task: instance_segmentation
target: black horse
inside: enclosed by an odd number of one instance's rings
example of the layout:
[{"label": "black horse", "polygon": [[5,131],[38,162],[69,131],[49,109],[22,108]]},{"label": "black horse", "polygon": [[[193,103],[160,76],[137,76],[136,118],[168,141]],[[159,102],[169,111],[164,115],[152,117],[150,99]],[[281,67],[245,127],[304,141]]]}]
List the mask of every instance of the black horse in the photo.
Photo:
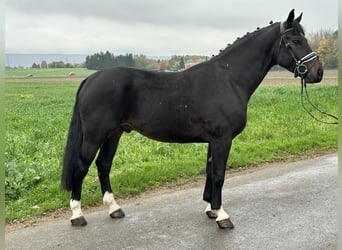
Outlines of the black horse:
[{"label": "black horse", "polygon": [[206,180],[203,198],[208,204],[205,211],[209,218],[215,218],[219,228],[234,228],[229,216],[223,209],[221,193],[225,177],[226,165],[232,141],[245,127],[247,106],[249,99],[272,66],[279,65],[299,76],[309,83],[320,82],[323,76],[323,68],[315,52],[309,47],[300,23],[302,14],[296,20],[292,9],[286,21],[275,23],[251,33],[236,41],[212,59],[181,72],[173,73],[161,73],[129,68],[118,67],[96,72],[83,81],[78,90],[65,151],[62,178],[62,188],[73,192],[70,203],[72,212],[71,223],[75,226],[82,226],[87,224],[81,210],[81,193],[83,180],[98,150],[100,150],[96,162],[103,195],[103,201],[111,207],[109,213],[112,218],[123,218],[125,214],[115,201],[110,184],[109,174],[114,156],[122,133],[135,130],[147,137],[158,141],[182,143],[200,142],[208,143],[206,170]]}]

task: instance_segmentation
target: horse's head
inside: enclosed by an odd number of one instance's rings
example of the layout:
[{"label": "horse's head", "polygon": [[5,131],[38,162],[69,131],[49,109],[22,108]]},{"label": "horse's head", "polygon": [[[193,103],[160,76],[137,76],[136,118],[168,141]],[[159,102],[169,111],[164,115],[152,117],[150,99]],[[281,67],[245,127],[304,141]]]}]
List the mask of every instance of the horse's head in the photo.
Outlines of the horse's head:
[{"label": "horse's head", "polygon": [[299,76],[304,79],[308,83],[313,83],[320,82],[323,77],[323,68],[318,56],[315,52],[313,52],[308,43],[306,38],[305,38],[303,29],[300,24],[302,14],[295,19],[294,10],[289,13],[288,19],[284,22],[280,23],[280,41],[278,57],[278,64],[283,67],[294,73],[295,77]]}]

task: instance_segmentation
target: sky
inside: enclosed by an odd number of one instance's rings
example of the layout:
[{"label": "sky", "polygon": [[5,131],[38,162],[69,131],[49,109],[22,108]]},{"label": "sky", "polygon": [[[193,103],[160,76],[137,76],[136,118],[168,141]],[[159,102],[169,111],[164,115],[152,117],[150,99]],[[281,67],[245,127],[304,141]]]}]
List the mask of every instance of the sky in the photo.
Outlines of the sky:
[{"label": "sky", "polygon": [[176,0],[169,1],[159,0],[65,0],[52,1],[42,0],[6,0],[5,7],[5,53],[55,53],[88,54],[108,50],[116,55],[129,53],[153,56],[186,55],[210,55],[215,54],[238,37],[253,31],[258,27],[267,26],[270,21],[285,21],[291,9],[295,9],[296,16],[303,12],[302,24],[307,33],[327,29],[338,30],[338,0],[288,0],[284,1],[270,0]]}]

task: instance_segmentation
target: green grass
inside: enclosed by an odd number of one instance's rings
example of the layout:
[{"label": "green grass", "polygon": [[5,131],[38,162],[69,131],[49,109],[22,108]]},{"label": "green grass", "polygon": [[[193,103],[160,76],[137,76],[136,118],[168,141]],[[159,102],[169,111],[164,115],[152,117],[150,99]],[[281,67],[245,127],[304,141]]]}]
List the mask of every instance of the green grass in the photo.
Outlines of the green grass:
[{"label": "green grass", "polygon": [[[69,73],[71,72],[75,72],[75,76],[80,77],[86,77],[96,71],[92,70],[89,70],[85,68],[49,68],[47,69],[6,69],[5,72],[5,78],[24,78],[28,76],[26,75],[32,74],[34,78],[35,77],[69,77]],[[29,82],[29,77],[28,80]]]},{"label": "green grass", "polygon": [[[61,190],[60,183],[61,165],[67,132],[78,84],[62,83],[7,83],[5,92],[6,110],[5,178],[6,192],[6,221],[21,220],[28,220],[45,212],[60,209],[68,209],[70,194]],[[311,154],[320,151],[336,150],[337,146],[337,126],[320,124],[309,117],[300,105],[300,90],[297,85],[287,87],[260,87],[252,97],[249,104],[247,129],[234,140],[228,164],[232,168],[237,169],[250,164],[291,159],[296,155]],[[133,132],[122,136],[111,173],[112,184],[115,195],[121,197],[131,196],[156,187],[168,185],[176,185],[195,180],[205,172],[206,144],[170,144],[153,141]],[[330,112],[337,114],[337,86],[314,85],[308,89],[313,102]],[[96,168],[93,164],[84,182],[82,206],[98,205],[102,201]]]}]

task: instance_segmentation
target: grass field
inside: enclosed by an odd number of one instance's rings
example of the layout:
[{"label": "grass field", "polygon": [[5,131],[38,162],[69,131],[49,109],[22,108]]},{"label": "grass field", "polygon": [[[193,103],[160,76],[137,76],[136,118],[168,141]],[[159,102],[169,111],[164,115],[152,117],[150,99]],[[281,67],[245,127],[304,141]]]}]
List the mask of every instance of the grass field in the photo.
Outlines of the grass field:
[{"label": "grass field", "polygon": [[[69,74],[70,72],[74,72],[76,77],[85,77],[89,75],[94,72],[96,71],[94,70],[89,70],[85,68],[50,68],[46,69],[6,69],[5,72],[5,78],[9,79],[14,78],[26,78],[27,82],[31,78],[43,78],[50,77],[48,78],[57,77],[64,77],[69,78]],[[32,77],[27,77],[28,75],[32,75]]]},{"label": "grass field", "polygon": [[[5,153],[6,221],[21,220],[29,220],[46,212],[58,209],[68,209],[69,194],[61,190],[60,185],[61,164],[70,118],[75,96],[79,83],[62,83],[32,82],[28,79],[23,82],[6,82],[5,98],[6,102],[6,148]],[[294,160],[300,155],[309,157],[319,152],[337,150],[337,126],[320,124],[314,121],[304,112],[300,104],[300,86],[265,86],[259,88],[249,101],[248,122],[245,131],[234,140],[228,164],[231,169],[240,169],[247,165],[253,165],[265,162]],[[204,174],[205,168],[206,144],[170,144],[153,141],[133,132],[122,136],[111,174],[112,184],[115,195],[121,197],[131,196],[156,187],[168,185],[176,185],[195,180]],[[309,93],[314,103],[332,113],[337,114],[337,85],[323,85],[309,85]],[[82,206],[98,205],[102,201],[99,183],[97,177],[96,167],[92,166],[84,182]]]}]

